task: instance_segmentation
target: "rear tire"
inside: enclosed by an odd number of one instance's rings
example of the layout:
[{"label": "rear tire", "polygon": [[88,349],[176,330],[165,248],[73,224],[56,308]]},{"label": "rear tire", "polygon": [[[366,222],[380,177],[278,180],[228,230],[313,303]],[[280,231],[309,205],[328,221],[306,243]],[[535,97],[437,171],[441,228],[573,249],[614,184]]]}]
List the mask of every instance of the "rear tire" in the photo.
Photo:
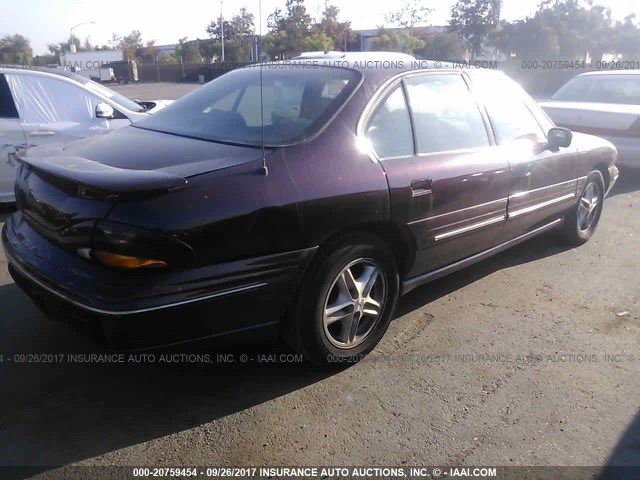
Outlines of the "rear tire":
[{"label": "rear tire", "polygon": [[588,176],[586,181],[585,186],[579,196],[579,200],[576,206],[572,208],[565,218],[563,237],[567,243],[577,246],[586,243],[591,237],[597,228],[603,207],[605,187],[602,173],[596,170],[591,172]]},{"label": "rear tire", "polygon": [[307,272],[285,326],[284,336],[287,343],[313,363],[324,368],[339,369],[356,363],[373,349],[379,342],[388,328],[399,294],[399,278],[396,263],[386,244],[373,235],[352,235],[321,250]]}]

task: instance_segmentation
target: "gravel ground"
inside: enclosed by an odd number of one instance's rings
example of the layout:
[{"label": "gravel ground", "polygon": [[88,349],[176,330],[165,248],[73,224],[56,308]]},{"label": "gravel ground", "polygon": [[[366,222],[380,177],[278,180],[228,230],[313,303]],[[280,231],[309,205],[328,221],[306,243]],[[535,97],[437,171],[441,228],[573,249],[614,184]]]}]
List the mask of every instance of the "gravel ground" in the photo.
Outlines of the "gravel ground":
[{"label": "gravel ground", "polygon": [[[14,354],[102,352],[98,347],[72,328],[46,320],[7,275],[5,255],[0,254],[0,353],[4,362],[0,363],[0,465],[305,465],[640,465],[640,382],[638,244],[640,233],[640,173],[623,172],[623,178],[606,203],[598,232],[586,246],[571,250],[559,245],[551,233],[469,268],[414,291],[400,301],[398,315],[379,347],[361,363],[337,374],[324,374],[303,363],[272,362],[259,354],[264,351],[278,358],[283,351],[278,345],[232,349],[235,360],[245,353],[250,361],[232,364],[195,362],[165,363],[153,362],[119,365],[100,363],[18,363]],[[216,356],[210,347],[191,348],[177,352]]]}]

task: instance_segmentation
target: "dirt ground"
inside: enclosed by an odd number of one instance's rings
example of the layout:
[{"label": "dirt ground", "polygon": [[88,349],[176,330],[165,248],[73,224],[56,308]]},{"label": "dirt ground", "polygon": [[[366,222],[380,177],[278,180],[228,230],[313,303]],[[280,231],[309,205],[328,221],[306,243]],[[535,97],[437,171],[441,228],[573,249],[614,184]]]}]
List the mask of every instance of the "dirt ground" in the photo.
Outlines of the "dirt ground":
[{"label": "dirt ground", "polygon": [[[278,346],[233,348],[234,363],[217,362],[216,351],[205,349],[213,363],[202,362],[203,350],[180,350],[201,356],[174,363],[161,363],[157,358],[140,363],[69,362],[67,353],[103,352],[81,333],[46,319],[14,284],[7,272],[5,255],[0,254],[0,400],[0,465],[367,465],[640,465],[640,325],[638,248],[640,237],[640,173],[623,172],[623,178],[606,202],[598,232],[587,245],[573,250],[560,245],[551,233],[412,292],[400,301],[398,314],[379,347],[360,364],[331,376],[281,354],[287,351]],[[31,353],[49,353],[65,359],[57,363],[23,363]]]}]

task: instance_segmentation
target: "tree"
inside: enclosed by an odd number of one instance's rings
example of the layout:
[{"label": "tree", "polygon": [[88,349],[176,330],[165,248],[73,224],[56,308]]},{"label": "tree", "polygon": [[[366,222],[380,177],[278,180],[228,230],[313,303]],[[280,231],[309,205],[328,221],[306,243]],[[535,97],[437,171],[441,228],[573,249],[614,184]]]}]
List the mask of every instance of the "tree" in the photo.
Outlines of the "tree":
[{"label": "tree", "polygon": [[414,53],[421,58],[432,60],[444,60],[446,61],[461,60],[465,57],[466,49],[464,44],[456,34],[444,32],[439,32],[435,33],[429,33],[419,36],[425,43],[424,48],[416,49]]},{"label": "tree", "polygon": [[134,61],[137,57],[137,53],[143,46],[142,36],[140,30],[133,30],[127,35],[123,37],[117,37],[114,33],[113,40],[118,39],[117,44],[117,48],[122,50],[127,58]]},{"label": "tree", "polygon": [[6,35],[0,39],[0,61],[3,63],[17,64],[24,65],[30,64],[33,56],[33,51],[30,45],[30,41],[22,35],[18,34]]},{"label": "tree", "polygon": [[222,30],[224,30],[225,61],[234,62],[245,62],[251,60],[251,52],[253,48],[253,41],[255,34],[255,17],[243,7],[239,12],[232,17],[230,21],[226,21],[219,17],[217,21],[210,22],[206,29],[210,36],[213,42],[207,43],[204,48],[203,57],[208,58],[221,57],[222,45]]},{"label": "tree", "polygon": [[179,43],[176,47],[175,52],[176,57],[178,57],[182,63],[202,63],[203,59],[199,47],[199,40],[188,41],[186,37],[179,39]]},{"label": "tree", "polygon": [[303,46],[305,51],[330,51],[335,49],[334,40],[330,37],[324,33],[314,33],[304,39]]},{"label": "tree", "polygon": [[428,15],[434,10],[424,6],[422,0],[402,0],[400,8],[396,11],[390,12],[385,16],[385,21],[391,24],[410,29],[419,24],[426,22]]},{"label": "tree", "polygon": [[140,59],[144,63],[155,63],[157,59],[158,50],[155,45],[155,40],[150,40],[146,42],[146,46],[138,49],[136,53],[136,57]]},{"label": "tree", "polygon": [[[533,17],[511,23],[502,22],[500,29],[493,38],[493,42],[504,51],[515,52],[519,57],[527,59],[547,59],[584,60],[588,52],[593,60],[601,59],[604,53],[619,53],[629,46],[632,57],[637,52],[636,45],[640,45],[640,37],[633,34],[639,30],[631,23],[624,24],[620,22],[614,25],[610,10],[600,6],[593,6],[590,1],[578,0],[545,0]],[[620,32],[628,32],[628,37]]]},{"label": "tree", "polygon": [[451,15],[450,26],[451,31],[457,33],[468,45],[473,58],[483,53],[483,47],[490,34],[496,30],[499,25],[500,7],[500,0],[458,0],[452,9]]},{"label": "tree", "polygon": [[304,0],[287,0],[284,14],[278,7],[268,18],[268,26],[270,31],[263,44],[263,50],[268,53],[282,58],[290,58],[304,51],[304,42],[306,37],[310,34],[312,22],[311,16],[307,12],[304,4]]},{"label": "tree", "polygon": [[376,50],[397,52],[401,52],[411,54],[424,48],[427,43],[416,34],[415,26],[426,21],[428,16],[433,10],[423,6],[419,0],[402,0],[400,6],[397,10],[390,12],[385,16],[385,20],[389,23],[402,27],[406,30],[396,33],[391,31],[384,27],[379,27],[378,36],[372,40],[372,48]]},{"label": "tree", "polygon": [[425,47],[425,41],[408,32],[394,33],[382,27],[378,31],[378,36],[372,40],[372,46],[373,50],[396,52],[401,52],[411,54]]},{"label": "tree", "polygon": [[640,58],[640,28],[635,24],[636,14],[631,14],[624,18],[624,22],[617,22],[612,28],[612,37],[611,35],[612,50],[626,60],[636,59]]},{"label": "tree", "polygon": [[311,27],[314,34],[323,34],[332,40],[331,44],[326,43],[330,50],[337,49],[346,49],[345,46],[351,44],[355,41],[356,36],[351,27],[351,22],[340,22],[338,19],[340,11],[338,7],[330,4],[326,1],[324,9],[320,21]]},{"label": "tree", "polygon": [[57,57],[59,57],[62,53],[70,51],[70,46],[75,45],[77,51],[92,50],[93,48],[90,43],[88,37],[85,41],[85,45],[91,48],[85,49],[80,39],[76,35],[71,34],[69,38],[64,42],[57,43],[53,44],[48,44],[48,48],[51,53]]}]

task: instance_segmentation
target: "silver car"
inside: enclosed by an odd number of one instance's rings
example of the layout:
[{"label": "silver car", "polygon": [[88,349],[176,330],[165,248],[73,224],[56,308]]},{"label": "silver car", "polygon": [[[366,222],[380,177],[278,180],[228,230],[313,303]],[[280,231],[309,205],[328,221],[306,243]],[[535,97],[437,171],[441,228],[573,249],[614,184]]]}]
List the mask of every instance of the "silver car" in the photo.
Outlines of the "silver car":
[{"label": "silver car", "polygon": [[555,93],[549,101],[539,103],[557,125],[576,131],[600,136],[610,141],[616,146],[619,155],[617,163],[622,166],[640,168],[640,70],[630,70],[626,71],[605,71],[584,73],[573,78]]},{"label": "silver car", "polygon": [[0,68],[0,203],[10,203],[14,201],[14,184],[17,161],[15,155],[18,150],[44,145],[65,144],[76,139],[98,134],[104,134],[143,118],[167,105],[171,101],[135,102],[91,80],[61,69],[33,68]]}]

